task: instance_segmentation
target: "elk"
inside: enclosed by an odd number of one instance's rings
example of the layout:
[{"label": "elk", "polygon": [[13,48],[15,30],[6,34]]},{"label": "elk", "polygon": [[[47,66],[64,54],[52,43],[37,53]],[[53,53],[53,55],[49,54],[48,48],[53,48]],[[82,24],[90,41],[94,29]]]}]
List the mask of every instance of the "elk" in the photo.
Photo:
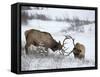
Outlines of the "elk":
[{"label": "elk", "polygon": [[76,43],[75,47],[73,49],[73,53],[75,58],[82,59],[84,59],[85,55],[85,46],[83,44],[77,43]]},{"label": "elk", "polygon": [[75,58],[82,59],[86,58],[85,57],[85,46],[83,44],[77,43],[75,45],[74,40],[74,38],[70,37],[72,36],[67,36],[67,38],[72,39],[74,47],[72,51],[70,52],[68,52],[70,53],[66,55],[68,56],[73,52]]},{"label": "elk", "polygon": [[67,38],[66,36],[65,39],[63,41],[62,46],[60,40],[58,43],[55,39],[54,40],[50,33],[41,31],[39,30],[31,29],[26,31],[25,30],[26,43],[25,47],[26,53],[27,55],[29,51],[28,52],[28,48],[31,44],[35,46],[41,46],[41,45],[46,48],[45,49],[47,52],[48,48],[49,48],[53,50],[55,52],[57,50],[61,50],[63,54],[65,50],[63,49],[65,42],[65,41]]}]

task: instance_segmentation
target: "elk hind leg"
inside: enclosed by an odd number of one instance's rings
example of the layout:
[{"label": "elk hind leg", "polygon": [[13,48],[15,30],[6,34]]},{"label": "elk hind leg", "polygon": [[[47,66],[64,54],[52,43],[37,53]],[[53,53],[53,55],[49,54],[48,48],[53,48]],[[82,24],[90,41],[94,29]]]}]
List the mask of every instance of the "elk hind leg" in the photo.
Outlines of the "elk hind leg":
[{"label": "elk hind leg", "polygon": [[28,43],[27,42],[25,46],[26,54],[30,53],[28,51],[28,47],[31,45]]}]

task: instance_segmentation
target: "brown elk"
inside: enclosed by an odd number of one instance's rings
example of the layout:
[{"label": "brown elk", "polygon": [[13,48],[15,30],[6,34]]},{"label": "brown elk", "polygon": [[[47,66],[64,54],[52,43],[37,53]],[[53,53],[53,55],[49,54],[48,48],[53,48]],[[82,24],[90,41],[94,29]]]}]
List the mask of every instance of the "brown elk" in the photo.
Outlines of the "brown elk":
[{"label": "brown elk", "polygon": [[75,45],[74,40],[71,36],[66,36],[70,39],[72,39],[74,47],[72,51],[66,56],[68,56],[73,52],[75,58],[82,59],[86,58],[85,57],[85,46],[83,44],[77,43]]},{"label": "brown elk", "polygon": [[73,53],[75,58],[81,59],[85,57],[85,46],[83,44],[77,43],[76,43],[73,49]]},{"label": "brown elk", "polygon": [[41,43],[45,48],[47,50],[49,48],[53,50],[54,51],[59,50],[63,50],[64,52],[63,48],[65,43],[64,43],[67,38],[66,37],[63,41],[63,42],[62,46],[60,41],[58,42],[55,40],[53,38],[50,33],[46,32],[43,32],[39,30],[31,29],[26,31],[25,30],[26,44],[25,46],[26,54],[28,53],[28,48],[31,44],[35,46],[40,46]]}]

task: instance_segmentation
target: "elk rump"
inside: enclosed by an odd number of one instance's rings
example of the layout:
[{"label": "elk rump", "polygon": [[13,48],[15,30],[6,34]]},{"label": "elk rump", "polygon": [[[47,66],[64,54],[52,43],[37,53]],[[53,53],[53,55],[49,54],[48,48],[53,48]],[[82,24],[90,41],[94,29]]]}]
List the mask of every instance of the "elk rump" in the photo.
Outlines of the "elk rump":
[{"label": "elk rump", "polygon": [[26,44],[25,46],[26,54],[28,53],[28,48],[30,45],[39,46],[42,44],[46,49],[50,48],[51,49],[54,51],[56,50],[60,50],[62,47],[60,42],[56,42],[56,40],[54,40],[50,33],[46,32],[43,32],[39,30],[31,29],[26,31],[25,30]]}]

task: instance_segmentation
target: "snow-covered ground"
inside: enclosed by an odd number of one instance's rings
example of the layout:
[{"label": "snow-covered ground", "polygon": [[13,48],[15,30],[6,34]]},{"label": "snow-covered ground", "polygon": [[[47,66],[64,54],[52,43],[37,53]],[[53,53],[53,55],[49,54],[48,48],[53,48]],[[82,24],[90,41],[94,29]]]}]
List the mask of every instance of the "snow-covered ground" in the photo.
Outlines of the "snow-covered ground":
[{"label": "snow-covered ground", "polygon": [[[21,64],[21,70],[25,71],[26,70],[34,70],[51,69],[68,68],[87,67],[91,67],[95,66],[95,25],[94,23],[92,24],[82,26],[84,27],[84,32],[82,32],[70,31],[66,33],[67,32],[61,32],[61,30],[70,26],[70,23],[66,22],[49,21],[36,20],[32,19],[33,20],[28,20],[28,24],[27,25],[23,25],[22,23],[22,28],[21,32],[22,34],[21,38],[22,42],[22,47]],[[64,35],[68,35],[72,36],[75,40],[75,43],[80,42],[78,43],[82,43],[85,47],[86,48],[85,59],[83,60],[79,60],[74,58],[73,54],[72,54],[69,56],[59,54],[59,51],[53,52],[50,48],[49,51],[48,56],[46,56],[39,54],[35,53],[34,50],[33,46],[30,46],[30,54],[28,55],[26,55],[24,45],[25,47],[26,42],[24,32],[30,29],[37,29],[42,31],[49,32],[57,42],[60,41],[61,41],[61,44],[64,38],[65,38]],[[65,47],[69,49],[65,51],[67,52],[70,52],[73,48],[72,40],[68,39],[70,40],[66,40],[67,45],[66,43]],[[48,15],[50,14],[48,13],[47,13]],[[42,13],[44,13],[43,11]]]},{"label": "snow-covered ground", "polygon": [[[25,45],[25,38],[24,33],[26,30],[34,28],[34,29],[38,29],[42,31],[50,32],[55,40],[59,41],[60,39],[61,43],[65,37],[64,36],[64,35],[68,35],[68,34],[72,36],[74,39],[75,37],[75,43],[78,42],[79,42],[85,45],[86,49],[85,57],[85,61],[81,61],[74,59],[73,54],[72,54],[69,56],[64,56],[56,53],[50,50],[49,53],[49,55],[48,56],[44,56],[39,54],[36,56],[36,54],[34,55],[35,54],[27,55],[26,56],[25,51],[24,48],[22,52],[25,54],[22,54],[21,58],[22,66],[22,70],[31,70],[46,69],[64,68],[68,68],[81,67],[85,67],[89,66],[90,67],[95,65],[95,40],[93,32],[94,30],[92,32],[88,32],[86,27],[86,32],[82,33],[76,32],[71,32],[64,34],[66,33],[62,33],[61,34],[60,29],[64,27],[65,26],[61,26],[66,23],[59,23],[61,24],[57,23],[60,25],[57,25],[57,29],[56,30],[56,25],[55,25],[57,22],[54,23],[53,21],[52,24],[50,23],[52,22],[45,21],[43,25],[42,21],[43,22],[42,20],[41,23],[43,26],[43,27],[38,25],[36,26],[22,26],[22,43],[23,47],[22,45],[23,49]],[[70,52],[71,51],[73,47],[72,42],[71,40],[68,40],[66,41],[67,43],[65,47],[68,48],[67,52]],[[92,25],[94,28],[94,24],[91,24],[90,24],[90,26]],[[33,25],[37,25],[34,23],[34,24],[32,23]],[[53,25],[55,26],[49,26],[52,25]],[[33,21],[35,22],[37,21]],[[37,22],[39,22],[38,20]]]}]

